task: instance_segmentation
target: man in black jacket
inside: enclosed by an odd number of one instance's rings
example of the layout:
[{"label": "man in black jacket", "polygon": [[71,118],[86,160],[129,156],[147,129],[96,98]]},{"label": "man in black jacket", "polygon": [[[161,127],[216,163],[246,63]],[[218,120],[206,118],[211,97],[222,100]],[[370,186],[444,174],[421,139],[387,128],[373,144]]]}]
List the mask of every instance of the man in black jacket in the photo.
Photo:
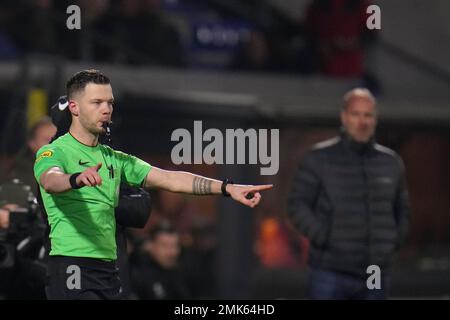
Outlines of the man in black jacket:
[{"label": "man in black jacket", "polygon": [[[377,122],[376,100],[367,89],[353,89],[344,96],[344,105],[341,111],[342,132],[340,136],[317,144],[305,157],[295,176],[289,198],[289,217],[294,227],[310,239],[311,246],[309,260],[311,269],[309,295],[310,299],[386,299],[388,294],[388,269],[393,253],[405,237],[409,222],[409,206],[402,160],[395,152],[374,142],[374,135]],[[371,270],[377,270],[372,274],[380,279],[373,279]]]}]

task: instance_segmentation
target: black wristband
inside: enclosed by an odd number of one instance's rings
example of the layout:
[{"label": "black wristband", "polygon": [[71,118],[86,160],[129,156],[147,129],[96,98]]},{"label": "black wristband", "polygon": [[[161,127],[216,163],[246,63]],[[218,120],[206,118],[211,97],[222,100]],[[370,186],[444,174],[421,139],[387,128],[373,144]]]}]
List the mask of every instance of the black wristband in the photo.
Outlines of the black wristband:
[{"label": "black wristband", "polygon": [[228,197],[232,196],[226,191],[226,189],[227,184],[233,184],[233,182],[232,181],[228,179],[224,179],[221,186],[221,189],[223,196]]},{"label": "black wristband", "polygon": [[83,186],[81,186],[76,183],[76,178],[82,173],[78,172],[80,173],[75,173],[70,176],[69,181],[72,188],[73,189],[79,189]]}]

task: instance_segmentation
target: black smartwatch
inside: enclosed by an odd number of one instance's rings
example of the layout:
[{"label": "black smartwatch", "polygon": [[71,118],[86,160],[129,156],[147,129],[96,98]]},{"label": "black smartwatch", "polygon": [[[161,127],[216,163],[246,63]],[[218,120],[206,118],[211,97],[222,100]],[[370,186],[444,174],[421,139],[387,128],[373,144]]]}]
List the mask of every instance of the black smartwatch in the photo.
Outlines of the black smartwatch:
[{"label": "black smartwatch", "polygon": [[83,186],[81,186],[76,183],[76,178],[82,173],[78,172],[80,173],[75,173],[70,176],[69,181],[72,188],[73,189],[79,189]]},{"label": "black smartwatch", "polygon": [[233,181],[232,181],[228,179],[224,179],[222,183],[221,188],[222,193],[225,197],[229,197],[231,196],[226,190],[227,183],[228,184],[233,184]]}]

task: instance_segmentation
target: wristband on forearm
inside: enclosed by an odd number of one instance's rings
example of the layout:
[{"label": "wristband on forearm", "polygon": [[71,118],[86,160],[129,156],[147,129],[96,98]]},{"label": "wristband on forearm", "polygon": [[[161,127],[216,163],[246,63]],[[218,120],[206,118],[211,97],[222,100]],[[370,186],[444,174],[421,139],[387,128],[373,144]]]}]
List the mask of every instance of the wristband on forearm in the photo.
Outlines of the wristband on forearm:
[{"label": "wristband on forearm", "polygon": [[78,172],[80,173],[75,173],[70,176],[69,181],[72,189],[79,189],[83,186],[78,185],[76,181],[76,178],[82,173]]},{"label": "wristband on forearm", "polygon": [[223,195],[223,196],[228,197],[232,196],[226,191],[226,189],[227,184],[233,184],[233,182],[232,181],[228,179],[224,179],[221,186],[221,191]]}]

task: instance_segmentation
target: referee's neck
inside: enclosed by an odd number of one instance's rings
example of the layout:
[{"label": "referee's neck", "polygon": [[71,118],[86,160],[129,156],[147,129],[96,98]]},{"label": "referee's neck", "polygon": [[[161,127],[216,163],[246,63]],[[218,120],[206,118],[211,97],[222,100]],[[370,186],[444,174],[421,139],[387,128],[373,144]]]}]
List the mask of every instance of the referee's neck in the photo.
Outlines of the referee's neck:
[{"label": "referee's neck", "polygon": [[98,134],[94,134],[90,132],[83,128],[79,128],[78,126],[71,126],[69,130],[69,132],[72,136],[74,138],[79,142],[85,145],[93,147],[97,145],[99,136]]}]

